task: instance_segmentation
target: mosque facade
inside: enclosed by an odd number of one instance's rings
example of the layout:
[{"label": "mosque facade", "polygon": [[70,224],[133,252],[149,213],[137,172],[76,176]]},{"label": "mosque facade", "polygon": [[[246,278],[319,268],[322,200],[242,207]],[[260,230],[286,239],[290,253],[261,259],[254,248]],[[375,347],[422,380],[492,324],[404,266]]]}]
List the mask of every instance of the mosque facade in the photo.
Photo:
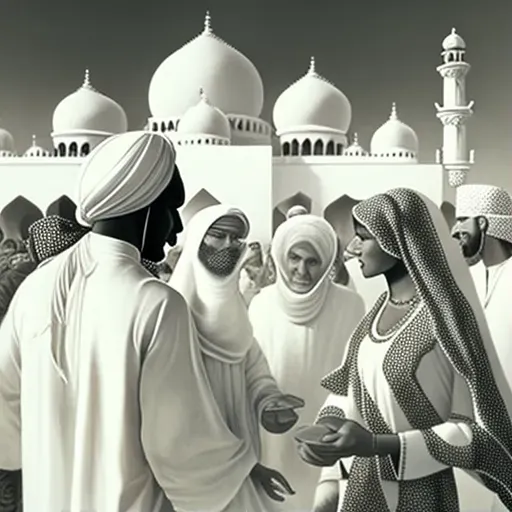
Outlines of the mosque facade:
[{"label": "mosque facade", "polygon": [[[278,96],[273,111],[273,126],[260,117],[264,101],[264,85],[258,70],[248,58],[215,34],[208,12],[202,32],[163,61],[150,80],[148,98],[150,114],[145,129],[167,135],[177,147],[177,161],[184,180],[188,201],[182,212],[185,224],[193,214],[205,206],[219,202],[231,203],[245,210],[251,221],[253,238],[267,243],[291,206],[299,203],[313,213],[323,215],[335,224],[340,212],[348,212],[357,201],[396,186],[411,187],[424,193],[445,209],[447,216],[453,215],[452,204],[456,187],[465,182],[474,157],[466,143],[466,125],[472,114],[472,102],[466,103],[465,80],[470,66],[465,60],[466,43],[454,29],[442,42],[441,62],[437,70],[443,81],[443,105],[435,104],[443,135],[443,145],[431,163],[418,163],[419,140],[415,132],[400,116],[399,104],[389,105],[389,118],[375,131],[367,149],[355,133],[351,138],[352,105],[343,92],[320,73],[313,56],[303,74]],[[0,193],[0,209],[20,194],[43,209],[62,193],[73,197],[81,162],[101,142],[111,136],[128,130],[127,116],[119,104],[94,88],[90,74],[86,71],[83,84],[58,104],[53,114],[52,148],[41,148],[34,137],[32,146],[22,153],[17,153],[12,135],[4,128],[0,128],[0,171],[8,177]]]}]

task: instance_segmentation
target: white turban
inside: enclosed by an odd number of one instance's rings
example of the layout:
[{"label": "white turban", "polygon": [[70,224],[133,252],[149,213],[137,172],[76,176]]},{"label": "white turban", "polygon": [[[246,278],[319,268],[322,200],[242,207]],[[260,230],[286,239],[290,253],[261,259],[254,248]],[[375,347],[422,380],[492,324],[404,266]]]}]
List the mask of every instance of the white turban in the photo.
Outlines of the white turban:
[{"label": "white turban", "polygon": [[113,136],[107,139],[94,149],[82,165],[77,197],[77,220],[87,227],[98,221],[128,215],[146,207],[159,197],[169,184],[173,175],[175,162],[175,150],[170,140],[161,134],[143,131],[134,131]]},{"label": "white turban", "polygon": [[457,218],[477,217],[481,216],[486,218],[488,222],[488,227],[487,234],[492,237],[512,243],[512,198],[506,190],[495,186],[486,185],[468,184],[470,185],[463,185],[457,188],[456,205],[456,214]]}]

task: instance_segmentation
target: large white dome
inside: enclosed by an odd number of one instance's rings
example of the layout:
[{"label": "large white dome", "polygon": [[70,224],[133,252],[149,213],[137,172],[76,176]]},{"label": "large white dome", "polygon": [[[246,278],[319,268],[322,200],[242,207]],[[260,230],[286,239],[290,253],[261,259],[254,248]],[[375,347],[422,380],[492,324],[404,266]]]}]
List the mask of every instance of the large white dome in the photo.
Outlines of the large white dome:
[{"label": "large white dome", "polygon": [[126,132],[128,128],[128,123],[126,114],[121,106],[113,100],[97,91],[91,84],[88,70],[86,70],[84,82],[79,89],[62,100],[57,106],[53,115],[53,132],[58,133],[63,133],[71,131],[95,131],[115,134]]},{"label": "large white dome", "polygon": [[350,126],[352,114],[351,104],[346,96],[336,87],[316,72],[314,58],[311,58],[310,68],[305,75],[289,87],[278,97],[273,110],[273,121],[278,133],[301,126],[317,126],[329,128],[346,133]]},{"label": "large white dome", "polygon": [[210,101],[224,113],[244,115],[256,118],[260,116],[263,107],[264,91],[262,79],[254,65],[242,54],[213,33],[210,23],[210,17],[207,12],[204,30],[201,34],[165,59],[153,75],[149,89],[149,106],[153,117],[160,118],[181,117],[190,108],[197,104],[197,92],[202,86],[207,91]]},{"label": "large white dome", "polygon": [[395,152],[411,152],[417,155],[419,146],[418,138],[414,130],[406,124],[399,120],[395,103],[393,103],[390,118],[381,127],[377,129],[372,138],[371,143],[371,154],[387,154]]},{"label": "large white dome", "polygon": [[184,135],[211,135],[221,137],[226,139],[230,139],[231,133],[229,122],[224,113],[210,103],[206,93],[201,89],[199,102],[194,106],[189,109],[181,119],[177,130],[179,134]]}]

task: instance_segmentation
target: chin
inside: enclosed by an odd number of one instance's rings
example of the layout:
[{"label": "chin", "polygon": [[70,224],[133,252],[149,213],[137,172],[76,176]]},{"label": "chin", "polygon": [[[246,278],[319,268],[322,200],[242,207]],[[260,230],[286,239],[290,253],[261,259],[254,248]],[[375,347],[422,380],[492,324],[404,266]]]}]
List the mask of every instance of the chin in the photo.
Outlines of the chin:
[{"label": "chin", "polygon": [[295,293],[300,294],[304,294],[309,292],[314,287],[310,284],[306,285],[300,285],[293,283],[290,286],[291,290]]}]

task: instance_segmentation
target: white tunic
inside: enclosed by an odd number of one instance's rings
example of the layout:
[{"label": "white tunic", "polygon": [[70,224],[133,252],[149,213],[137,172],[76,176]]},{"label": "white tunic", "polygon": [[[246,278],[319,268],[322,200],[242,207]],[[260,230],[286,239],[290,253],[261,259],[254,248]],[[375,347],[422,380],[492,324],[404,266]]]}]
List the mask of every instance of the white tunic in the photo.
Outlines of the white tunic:
[{"label": "white tunic", "polygon": [[[23,468],[24,511],[161,512],[171,510],[167,497],[179,512],[220,512],[231,502],[256,459],[250,449],[230,433],[222,420],[208,386],[189,311],[182,297],[168,286],[151,277],[141,266],[139,251],[129,244],[91,233],[72,248],[34,272],[18,290],[0,331],[0,467],[7,469]],[[80,269],[75,273],[67,296],[65,338],[58,348],[49,324],[53,291],[62,266],[72,260]]]},{"label": "white tunic", "polygon": [[[350,289],[330,283],[324,306],[316,318],[303,325],[292,322],[280,307],[277,286],[273,285],[266,288],[253,300],[249,311],[256,338],[267,358],[271,370],[280,388],[305,400],[305,407],[297,411],[300,419],[296,426],[312,424],[328,393],[320,384],[321,379],[338,365],[342,358],[348,339],[364,314],[364,306],[361,297]],[[266,432],[262,433],[263,449],[263,463],[281,471],[297,493],[286,500],[283,509],[292,512],[307,510],[312,506],[316,487],[320,476],[320,470],[303,462],[298,455],[292,431],[283,436],[274,435]]]},{"label": "white tunic", "polygon": [[[481,263],[471,268],[471,273],[480,298],[484,307],[487,320],[498,357],[510,386],[512,386],[512,269],[512,257],[502,263],[488,268],[486,273],[486,267]],[[496,498],[491,512],[499,512],[508,510]],[[490,494],[485,489],[480,492]]]}]

